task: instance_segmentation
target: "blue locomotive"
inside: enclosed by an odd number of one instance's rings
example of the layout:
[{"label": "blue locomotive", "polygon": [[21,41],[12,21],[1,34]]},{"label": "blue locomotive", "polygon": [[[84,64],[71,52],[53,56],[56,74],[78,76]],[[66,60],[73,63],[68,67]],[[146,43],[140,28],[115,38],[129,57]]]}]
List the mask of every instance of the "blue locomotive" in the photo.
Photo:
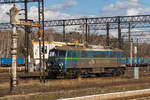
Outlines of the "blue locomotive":
[{"label": "blue locomotive", "polygon": [[102,73],[109,73],[113,75],[114,76],[119,76],[124,74],[126,69],[125,63],[126,61],[125,55],[124,51],[123,51],[119,49],[108,49],[100,48],[98,49],[90,47],[87,48],[79,46],[64,46],[60,47],[56,47],[53,49],[49,51],[49,57],[47,63],[47,70],[50,78],[57,78],[57,76],[68,76],[73,78],[78,77],[88,77],[92,75],[100,76]]}]

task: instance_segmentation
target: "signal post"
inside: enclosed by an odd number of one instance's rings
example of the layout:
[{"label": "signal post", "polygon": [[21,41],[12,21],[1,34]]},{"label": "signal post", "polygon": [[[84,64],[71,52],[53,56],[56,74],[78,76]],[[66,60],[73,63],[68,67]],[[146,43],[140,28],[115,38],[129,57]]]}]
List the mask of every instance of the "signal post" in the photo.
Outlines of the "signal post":
[{"label": "signal post", "polygon": [[17,64],[17,35],[18,37],[17,32],[17,24],[19,24],[18,15],[19,11],[15,6],[15,4],[10,10],[10,22],[12,25],[12,33],[11,37],[12,41],[11,45],[13,46],[11,48],[12,52],[11,50],[12,60],[12,66],[11,75],[10,79],[11,77],[10,81],[11,79],[10,84],[10,90],[13,91],[14,91],[17,85],[17,70],[16,72]]},{"label": "signal post", "polygon": [[[12,25],[12,37],[11,35],[12,41],[12,48],[11,46],[12,50],[11,52],[12,58],[12,66],[11,75],[10,90],[13,91],[14,91],[15,87],[16,89],[17,83],[17,70],[16,72],[17,64],[17,27],[20,25],[35,27],[39,27],[39,38],[41,38],[42,40],[43,34],[43,30],[41,25],[36,23],[28,22],[20,21],[18,17],[19,11],[15,6],[15,4],[10,10],[10,22]],[[41,68],[43,74],[44,76],[44,68],[45,67]],[[38,49],[41,50],[41,47]]]}]

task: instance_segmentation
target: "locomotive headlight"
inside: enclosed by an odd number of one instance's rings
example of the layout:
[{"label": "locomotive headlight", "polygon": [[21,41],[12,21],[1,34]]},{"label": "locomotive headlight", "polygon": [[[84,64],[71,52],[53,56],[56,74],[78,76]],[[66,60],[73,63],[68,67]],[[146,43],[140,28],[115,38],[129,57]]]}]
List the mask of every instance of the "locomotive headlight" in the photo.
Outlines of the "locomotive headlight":
[{"label": "locomotive headlight", "polygon": [[60,65],[58,66],[61,66],[62,68],[63,64],[62,62],[58,64]]},{"label": "locomotive headlight", "polygon": [[62,72],[63,68],[63,63],[61,63],[63,62],[59,63],[59,67]]},{"label": "locomotive headlight", "polygon": [[51,66],[53,64],[49,63],[48,62],[47,66]]}]

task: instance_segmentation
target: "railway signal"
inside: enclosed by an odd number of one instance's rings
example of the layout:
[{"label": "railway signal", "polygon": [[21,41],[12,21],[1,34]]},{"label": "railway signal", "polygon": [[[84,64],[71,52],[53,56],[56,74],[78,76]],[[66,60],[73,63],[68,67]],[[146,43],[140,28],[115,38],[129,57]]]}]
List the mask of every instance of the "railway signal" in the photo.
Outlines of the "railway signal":
[{"label": "railway signal", "polygon": [[20,22],[19,18],[18,17],[19,11],[15,6],[15,4],[10,10],[10,23],[13,24],[19,24]]},{"label": "railway signal", "polygon": [[[19,11],[15,6],[15,4],[10,10],[10,22],[12,25],[12,32],[13,30],[12,35],[12,53],[11,51],[12,57],[12,67],[11,78],[11,82],[10,87],[11,85],[11,90],[12,92],[17,85],[17,76],[16,72],[17,64],[17,59],[16,61],[17,57],[17,27],[21,25],[25,26],[38,27],[39,27],[39,37],[42,38],[43,34],[43,30],[41,25],[36,23],[30,22],[28,22],[20,21],[18,17]],[[43,70],[43,68],[40,69]],[[41,45],[41,40],[40,43]]]},{"label": "railway signal", "polygon": [[18,18],[18,15],[19,11],[15,6],[15,4],[10,10],[10,22],[12,25],[12,48],[11,46],[12,50],[11,52],[12,58],[12,63],[11,78],[11,83],[10,84],[11,88],[10,86],[11,91],[13,91],[17,85],[17,76],[16,72],[18,71],[16,71],[17,65],[17,24],[21,23],[20,22]]},{"label": "railway signal", "polygon": [[[24,9],[22,10],[24,10],[25,20],[27,23],[28,19],[28,6],[29,8],[28,4],[31,3],[38,3],[38,23],[42,25],[42,30],[43,28],[42,32],[43,30],[42,34],[43,32],[42,40],[40,41],[43,41],[43,46],[45,45],[44,42],[44,0],[0,0],[0,4],[13,4],[20,3],[24,5]],[[29,31],[28,27],[25,26],[25,52],[26,50],[25,59],[25,70],[27,73],[28,69],[28,62],[29,64],[28,60],[29,50],[29,46],[28,46],[29,44],[28,39],[29,35],[28,32],[29,34],[28,29]],[[41,68],[42,64],[41,65],[43,59],[43,62],[45,61],[45,55],[43,55],[42,59],[40,56],[40,64],[39,64]],[[45,63],[43,63],[43,64],[44,67]]]}]

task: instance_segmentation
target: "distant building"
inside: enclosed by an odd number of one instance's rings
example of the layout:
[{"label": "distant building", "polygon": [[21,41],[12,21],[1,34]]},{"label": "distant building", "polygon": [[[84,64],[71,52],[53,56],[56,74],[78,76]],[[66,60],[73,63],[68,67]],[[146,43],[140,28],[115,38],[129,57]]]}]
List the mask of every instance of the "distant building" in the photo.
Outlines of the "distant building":
[{"label": "distant building", "polygon": [[[51,42],[45,41],[45,59],[48,59],[49,50],[50,50],[56,46],[60,46],[67,45],[67,43],[63,42],[57,42],[53,41]],[[33,48],[33,58],[35,66],[37,66],[38,67],[40,62],[40,58],[39,54],[40,56],[39,51],[39,42],[32,42]],[[41,42],[41,48],[43,48],[43,44]]]},{"label": "distant building", "polygon": [[[39,42],[32,42],[33,46],[33,55],[34,63],[37,67],[38,66],[40,62],[40,58],[39,54],[40,56],[39,49]],[[53,48],[54,46],[55,48],[55,44],[54,44],[50,42],[45,41],[45,59],[48,59],[48,54],[49,50]],[[41,42],[41,48],[43,48],[43,44]]]}]

